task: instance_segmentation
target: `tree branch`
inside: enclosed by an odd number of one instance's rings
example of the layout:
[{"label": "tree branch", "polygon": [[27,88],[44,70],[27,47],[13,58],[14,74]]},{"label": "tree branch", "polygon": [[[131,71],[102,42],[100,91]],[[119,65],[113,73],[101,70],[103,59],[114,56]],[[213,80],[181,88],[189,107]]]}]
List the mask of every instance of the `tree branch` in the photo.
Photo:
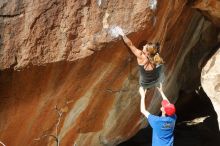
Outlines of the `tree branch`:
[{"label": "tree branch", "polygon": [[59,146],[60,140],[59,139],[58,130],[59,126],[63,113],[64,112],[60,109],[59,109],[57,105],[55,107],[55,111],[56,111],[58,115],[58,119],[56,125],[56,129],[55,129],[56,131],[55,135],[51,134],[45,134],[41,136],[39,138],[33,139],[37,141],[38,141],[46,137],[53,137],[55,139],[56,143],[57,146]]},{"label": "tree branch", "polygon": [[4,146],[7,146],[2,142],[0,140],[0,144]]}]

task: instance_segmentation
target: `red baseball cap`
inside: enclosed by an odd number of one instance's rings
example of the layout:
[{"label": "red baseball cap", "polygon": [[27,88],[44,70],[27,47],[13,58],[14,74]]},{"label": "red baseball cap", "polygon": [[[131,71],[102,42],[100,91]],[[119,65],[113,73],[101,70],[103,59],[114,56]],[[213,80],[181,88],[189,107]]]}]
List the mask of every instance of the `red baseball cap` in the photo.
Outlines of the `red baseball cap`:
[{"label": "red baseball cap", "polygon": [[174,104],[169,103],[167,100],[162,100],[161,104],[164,109],[164,110],[166,114],[166,115],[170,116],[174,115],[176,110]]}]

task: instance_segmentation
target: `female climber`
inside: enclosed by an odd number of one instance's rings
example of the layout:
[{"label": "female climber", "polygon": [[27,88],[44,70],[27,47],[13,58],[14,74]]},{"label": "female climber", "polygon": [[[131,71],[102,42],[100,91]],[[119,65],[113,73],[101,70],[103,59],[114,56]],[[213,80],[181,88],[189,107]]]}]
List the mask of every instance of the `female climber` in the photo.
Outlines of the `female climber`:
[{"label": "female climber", "polygon": [[159,56],[160,47],[159,43],[154,44],[150,43],[148,43],[145,45],[144,45],[142,50],[137,49],[132,43],[130,39],[126,36],[125,35],[120,27],[116,27],[115,30],[123,39],[126,44],[137,58],[137,61],[140,73],[139,83],[144,89],[148,89],[159,85],[159,84],[163,70],[162,70],[164,62],[160,55]]}]

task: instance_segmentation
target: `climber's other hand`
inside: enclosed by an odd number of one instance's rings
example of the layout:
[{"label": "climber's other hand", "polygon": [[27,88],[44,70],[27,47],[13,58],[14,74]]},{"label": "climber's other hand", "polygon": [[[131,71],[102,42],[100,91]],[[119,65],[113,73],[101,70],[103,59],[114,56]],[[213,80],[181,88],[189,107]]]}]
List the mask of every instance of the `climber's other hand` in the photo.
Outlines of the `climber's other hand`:
[{"label": "climber's other hand", "polygon": [[145,97],[146,89],[145,91],[143,87],[139,87],[139,92],[141,96],[141,97]]}]

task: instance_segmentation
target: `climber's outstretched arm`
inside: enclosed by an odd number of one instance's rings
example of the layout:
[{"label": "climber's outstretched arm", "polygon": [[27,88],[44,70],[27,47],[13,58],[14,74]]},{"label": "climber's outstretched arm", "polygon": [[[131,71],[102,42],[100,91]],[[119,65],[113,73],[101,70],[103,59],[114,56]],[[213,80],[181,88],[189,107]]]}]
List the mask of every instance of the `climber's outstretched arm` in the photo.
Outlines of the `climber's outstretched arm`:
[{"label": "climber's outstretched arm", "polygon": [[139,90],[140,96],[141,94],[141,99],[140,110],[142,114],[144,114],[148,119],[148,116],[151,114],[146,110],[145,103],[145,95],[146,91],[144,91],[143,87],[140,87]]},{"label": "climber's outstretched arm", "polygon": [[142,53],[140,50],[135,47],[131,41],[127,36],[123,35],[122,37],[124,41],[126,44],[134,54],[136,57],[140,57]]},{"label": "climber's outstretched arm", "polygon": [[131,41],[124,33],[122,29],[123,28],[121,28],[118,26],[113,29],[115,33],[116,32],[118,35],[122,36],[123,39],[127,46],[129,47],[136,57],[140,57],[142,53],[142,51],[141,51],[135,47]]},{"label": "climber's outstretched arm", "polygon": [[166,96],[163,91],[162,87],[162,83],[160,83],[160,87],[157,87],[157,88],[159,91],[163,99],[163,100],[167,100],[169,102],[168,98]]}]

